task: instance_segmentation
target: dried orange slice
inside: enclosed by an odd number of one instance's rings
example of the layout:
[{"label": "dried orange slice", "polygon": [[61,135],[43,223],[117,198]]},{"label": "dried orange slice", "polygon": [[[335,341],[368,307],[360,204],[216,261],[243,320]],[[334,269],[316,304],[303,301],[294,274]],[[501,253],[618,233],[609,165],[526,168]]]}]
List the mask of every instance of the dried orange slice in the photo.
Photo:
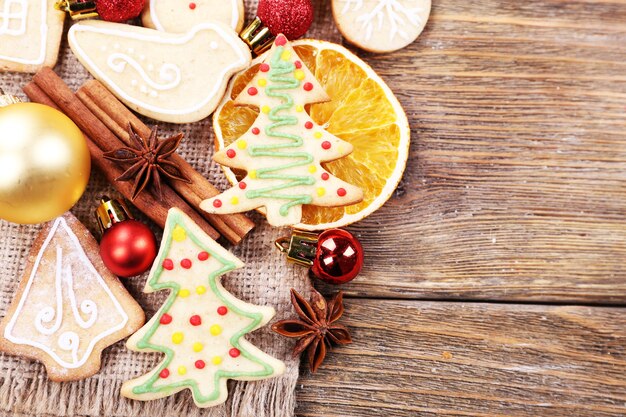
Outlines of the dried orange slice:
[{"label": "dried orange slice", "polygon": [[[330,102],[308,105],[306,109],[314,121],[336,136],[355,145],[353,153],[343,158],[323,164],[329,172],[343,180],[360,187],[364,192],[363,201],[354,205],[333,208],[303,205],[302,223],[294,227],[306,230],[318,230],[344,226],[362,219],[381,207],[391,196],[402,176],[406,165],[410,141],[410,131],[405,113],[400,104],[383,80],[364,62],[340,45],[316,40],[299,40],[292,43],[297,53],[319,81],[331,98]],[[259,109],[247,106],[235,106],[233,101],[257,72],[260,64],[264,59],[263,55],[254,61],[250,68],[236,75],[231,81],[226,94],[213,116],[216,150],[229,145],[247,131],[258,117]],[[234,171],[227,167],[222,167],[229,180],[234,184],[244,173]]]}]

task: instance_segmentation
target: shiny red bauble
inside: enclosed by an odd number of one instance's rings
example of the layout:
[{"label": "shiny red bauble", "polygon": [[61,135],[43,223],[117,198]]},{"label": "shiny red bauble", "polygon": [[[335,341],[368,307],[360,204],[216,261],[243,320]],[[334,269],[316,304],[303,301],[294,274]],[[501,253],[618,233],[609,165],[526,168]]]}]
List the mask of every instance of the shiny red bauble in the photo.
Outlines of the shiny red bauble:
[{"label": "shiny red bauble", "polygon": [[258,6],[257,15],[275,37],[280,33],[284,34],[288,39],[293,40],[299,38],[307,32],[313,20],[313,8],[311,0],[260,0]]},{"label": "shiny red bauble", "polygon": [[320,234],[318,238],[317,248],[311,272],[314,276],[327,283],[334,284],[342,284],[350,281],[356,277],[362,269],[363,263],[363,251],[360,242],[350,233],[344,230],[338,229],[330,229]]},{"label": "shiny red bauble", "polygon": [[106,21],[113,22],[123,22],[138,17],[141,13],[147,0],[97,0],[96,7],[97,12],[100,18]]},{"label": "shiny red bauble", "polygon": [[112,225],[109,229],[105,230],[100,243],[100,254],[103,261],[107,268],[117,276],[126,278],[138,275],[150,269],[157,254],[157,243],[154,235],[148,226],[134,219],[128,219]]}]

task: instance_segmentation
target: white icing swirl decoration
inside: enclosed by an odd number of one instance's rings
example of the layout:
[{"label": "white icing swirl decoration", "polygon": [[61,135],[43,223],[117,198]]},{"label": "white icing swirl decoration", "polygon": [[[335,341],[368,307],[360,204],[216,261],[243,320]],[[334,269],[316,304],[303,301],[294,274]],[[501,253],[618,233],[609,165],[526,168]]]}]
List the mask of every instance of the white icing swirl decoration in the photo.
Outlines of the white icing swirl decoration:
[{"label": "white icing swirl decoration", "polygon": [[58,339],[58,344],[61,349],[71,352],[72,359],[72,363],[78,363],[78,350],[80,342],[80,337],[74,332],[68,331],[61,334]]},{"label": "white icing swirl decoration", "polygon": [[180,69],[177,65],[169,63],[163,64],[159,70],[159,77],[161,82],[154,81],[146,72],[143,68],[140,63],[133,58],[123,53],[113,53],[108,57],[107,64],[112,70],[118,73],[123,73],[128,63],[141,77],[146,84],[157,90],[163,91],[166,90],[170,90],[179,86],[182,78]]}]

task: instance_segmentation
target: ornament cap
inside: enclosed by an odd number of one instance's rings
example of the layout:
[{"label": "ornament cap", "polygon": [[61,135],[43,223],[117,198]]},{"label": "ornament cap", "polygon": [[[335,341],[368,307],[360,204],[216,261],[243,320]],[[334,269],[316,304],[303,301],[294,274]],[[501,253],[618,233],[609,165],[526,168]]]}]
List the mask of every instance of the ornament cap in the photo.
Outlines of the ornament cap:
[{"label": "ornament cap", "polygon": [[67,12],[73,20],[80,20],[84,19],[97,18],[99,15],[97,11],[96,4],[95,0],[57,0],[55,4],[55,8],[60,11]]},{"label": "ornament cap", "polygon": [[4,107],[13,104],[20,103],[23,101],[17,97],[10,94],[6,94],[0,87],[0,107]]},{"label": "ornament cap", "polygon": [[287,255],[288,260],[307,267],[311,267],[313,265],[317,249],[318,234],[299,230],[293,230],[291,237],[283,237],[276,240],[275,245],[279,250]]},{"label": "ornament cap", "polygon": [[101,233],[112,227],[113,225],[133,218],[125,204],[121,200],[115,199],[111,199],[106,195],[101,197],[101,204],[96,208],[95,213]]},{"label": "ornament cap", "polygon": [[240,32],[240,37],[250,48],[254,54],[259,55],[266,51],[271,46],[274,39],[275,38],[268,27],[264,25],[260,18],[257,16],[251,23]]}]

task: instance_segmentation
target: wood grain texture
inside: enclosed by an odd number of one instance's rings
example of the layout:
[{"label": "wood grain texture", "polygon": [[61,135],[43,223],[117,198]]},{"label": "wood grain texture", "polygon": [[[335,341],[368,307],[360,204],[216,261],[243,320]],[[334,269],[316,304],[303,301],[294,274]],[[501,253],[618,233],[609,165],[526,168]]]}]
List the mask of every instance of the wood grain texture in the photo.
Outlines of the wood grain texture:
[{"label": "wood grain texture", "polygon": [[347,300],[344,323],[351,328],[354,344],[335,348],[319,371],[313,375],[303,370],[298,391],[298,416],[421,417],[444,416],[519,417],[616,417],[626,415],[626,317],[620,308],[552,306],[534,306],[506,304],[427,302],[404,300]]},{"label": "wood grain texture", "polygon": [[351,296],[406,298],[459,299],[623,304],[626,300],[626,90],[626,2],[587,0],[476,1],[434,0],[431,18],[419,39],[405,50],[379,55],[354,50],[386,80],[405,108],[412,128],[412,147],[405,177],[393,198],[379,211],[351,228],[362,240],[366,256],[364,273],[345,289]]}]

